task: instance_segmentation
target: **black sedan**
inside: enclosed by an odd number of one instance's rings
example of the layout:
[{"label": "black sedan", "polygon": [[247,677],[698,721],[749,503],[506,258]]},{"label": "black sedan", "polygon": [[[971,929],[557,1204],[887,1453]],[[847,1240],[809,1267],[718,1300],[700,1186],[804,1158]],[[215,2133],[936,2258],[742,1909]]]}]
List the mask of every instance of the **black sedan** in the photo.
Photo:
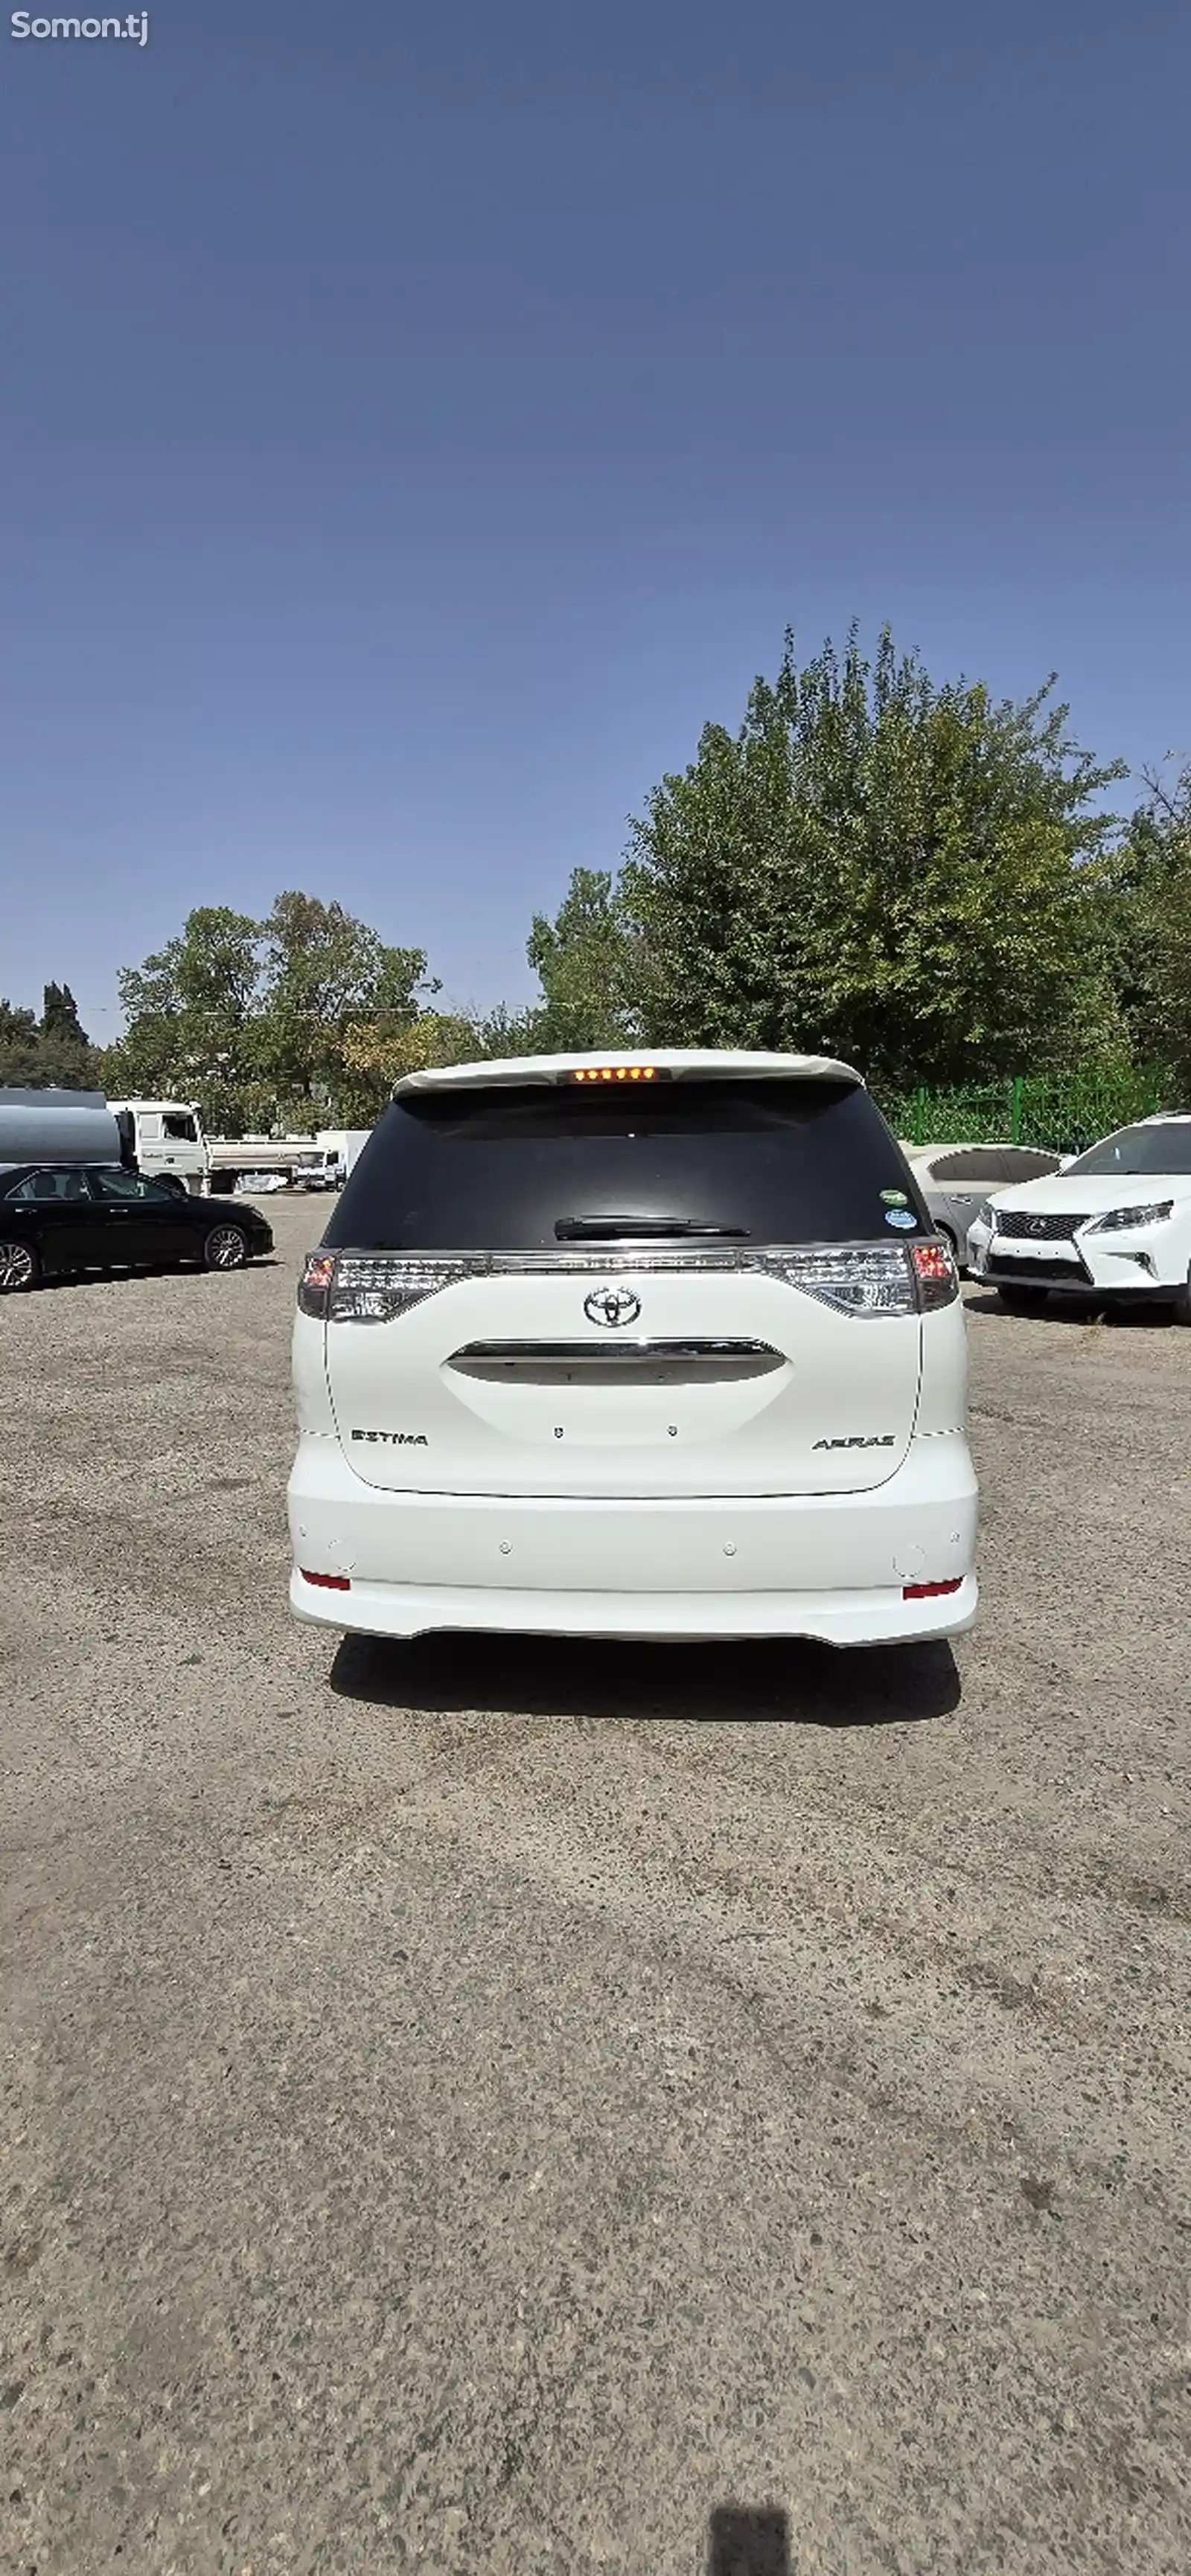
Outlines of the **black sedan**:
[{"label": "black sedan", "polygon": [[30,1289],[41,1277],[94,1269],[126,1269],[196,1263],[211,1270],[233,1270],[273,1249],[273,1232],[255,1206],[238,1204],[231,1215],[224,1200],[187,1196],[144,1176],[117,1166],[22,1166],[0,1170],[0,1293]]}]

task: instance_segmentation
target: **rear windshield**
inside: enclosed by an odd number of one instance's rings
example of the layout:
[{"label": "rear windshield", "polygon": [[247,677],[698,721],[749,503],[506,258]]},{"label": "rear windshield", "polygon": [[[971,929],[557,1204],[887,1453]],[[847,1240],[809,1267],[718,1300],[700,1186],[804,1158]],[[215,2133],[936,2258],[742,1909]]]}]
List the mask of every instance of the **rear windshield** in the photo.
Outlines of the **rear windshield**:
[{"label": "rear windshield", "polygon": [[821,1081],[677,1081],[645,1096],[566,1087],[482,1088],[414,1094],[392,1103],[362,1152],[324,1237],[326,1244],[378,1249],[530,1251],[617,1240],[616,1219],[636,1220],[620,1238],[697,1238],[695,1230],[766,1245],[891,1240],[932,1231],[931,1221],[898,1146],[868,1093],[854,1085]]}]

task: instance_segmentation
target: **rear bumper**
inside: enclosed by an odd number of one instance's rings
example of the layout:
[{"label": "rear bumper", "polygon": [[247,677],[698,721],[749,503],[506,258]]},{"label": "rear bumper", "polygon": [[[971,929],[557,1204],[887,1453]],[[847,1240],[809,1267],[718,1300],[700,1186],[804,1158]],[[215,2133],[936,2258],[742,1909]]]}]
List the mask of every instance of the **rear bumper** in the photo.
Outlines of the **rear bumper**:
[{"label": "rear bumper", "polygon": [[[430,1632],[472,1630],[685,1641],[731,1637],[808,1637],[839,1645],[913,1641],[963,1632],[976,1619],[976,1482],[966,1438],[957,1432],[915,1440],[899,1473],[870,1493],[818,1497],[698,1498],[676,1501],[395,1494],[366,1486],[352,1473],[333,1437],[303,1434],[290,1482],[288,1505],[294,1564],[289,1600],[298,1617],[342,1631],[407,1638]],[[959,1579],[958,1591],[934,1598],[905,1600],[904,1584]],[[302,1570],[349,1577],[350,1590],[326,1590],[305,1582]]]}]

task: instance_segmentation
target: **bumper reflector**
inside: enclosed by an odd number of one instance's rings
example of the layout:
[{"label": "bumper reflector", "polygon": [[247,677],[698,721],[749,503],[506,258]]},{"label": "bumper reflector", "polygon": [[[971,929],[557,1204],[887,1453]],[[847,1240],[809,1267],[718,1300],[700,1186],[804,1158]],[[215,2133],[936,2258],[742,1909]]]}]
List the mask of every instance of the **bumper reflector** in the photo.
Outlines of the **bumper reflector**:
[{"label": "bumper reflector", "polygon": [[350,1578],[344,1575],[300,1569],[304,1581],[314,1586],[345,1591],[350,1590]]},{"label": "bumper reflector", "polygon": [[955,1593],[962,1587],[963,1577],[959,1577],[940,1581],[903,1584],[903,1598],[907,1600],[939,1597]]}]

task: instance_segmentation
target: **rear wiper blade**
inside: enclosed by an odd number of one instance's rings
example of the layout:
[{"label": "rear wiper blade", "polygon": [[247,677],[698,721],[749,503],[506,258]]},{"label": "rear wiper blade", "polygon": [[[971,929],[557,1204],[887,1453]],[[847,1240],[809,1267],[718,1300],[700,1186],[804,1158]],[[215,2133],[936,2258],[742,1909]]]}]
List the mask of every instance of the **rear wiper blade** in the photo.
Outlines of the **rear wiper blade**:
[{"label": "rear wiper blade", "polygon": [[602,1214],[558,1219],[554,1227],[556,1240],[575,1241],[687,1237],[738,1239],[747,1236],[748,1230],[738,1226],[724,1226],[693,1219],[662,1216],[650,1217],[627,1215]]}]

